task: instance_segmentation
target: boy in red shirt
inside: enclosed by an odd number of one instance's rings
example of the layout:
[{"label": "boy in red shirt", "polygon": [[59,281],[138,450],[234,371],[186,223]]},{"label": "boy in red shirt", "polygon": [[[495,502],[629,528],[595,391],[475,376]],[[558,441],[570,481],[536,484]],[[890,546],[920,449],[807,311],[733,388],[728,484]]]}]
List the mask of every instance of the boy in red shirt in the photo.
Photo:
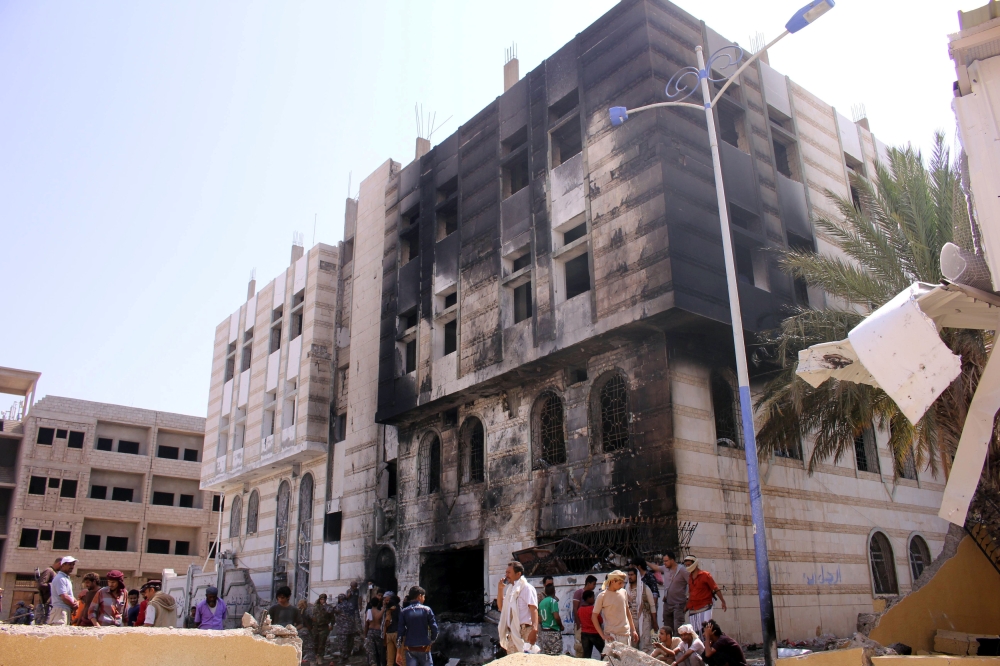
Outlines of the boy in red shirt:
[{"label": "boy in red shirt", "polygon": [[598,659],[602,658],[601,654],[605,646],[605,641],[598,632],[593,622],[593,613],[595,601],[595,595],[593,590],[584,590],[581,602],[577,612],[577,621],[579,626],[584,658],[591,658],[593,649],[597,648],[599,654]]}]

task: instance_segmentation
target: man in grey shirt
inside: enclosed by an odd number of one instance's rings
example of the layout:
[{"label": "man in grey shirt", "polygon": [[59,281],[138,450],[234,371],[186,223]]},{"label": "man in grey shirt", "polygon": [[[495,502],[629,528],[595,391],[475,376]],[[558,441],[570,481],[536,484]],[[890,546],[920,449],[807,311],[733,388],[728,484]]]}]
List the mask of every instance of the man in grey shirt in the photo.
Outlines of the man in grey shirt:
[{"label": "man in grey shirt", "polygon": [[686,607],[688,599],[688,589],[689,573],[685,567],[679,566],[672,551],[666,551],[663,558],[664,567],[662,596],[663,600],[663,626],[671,628],[672,635],[677,636],[678,629],[686,623]]}]

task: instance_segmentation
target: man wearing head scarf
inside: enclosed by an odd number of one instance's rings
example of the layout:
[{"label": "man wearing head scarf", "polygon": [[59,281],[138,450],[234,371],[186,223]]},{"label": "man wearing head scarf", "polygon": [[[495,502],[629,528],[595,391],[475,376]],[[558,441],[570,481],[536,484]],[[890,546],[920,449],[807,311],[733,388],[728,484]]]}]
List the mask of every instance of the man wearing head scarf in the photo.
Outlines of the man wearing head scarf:
[{"label": "man wearing head scarf", "polygon": [[[607,575],[602,587],[602,591],[597,597],[592,614],[595,628],[605,642],[616,641],[629,646],[638,643],[639,638],[636,628],[636,622],[628,606],[628,599],[624,588],[626,580],[626,574],[620,570],[616,570]],[[603,614],[603,625],[599,620]]]},{"label": "man wearing head scarf", "polygon": [[227,607],[225,602],[218,597],[218,589],[213,586],[209,586],[206,590],[206,598],[197,604],[194,620],[197,628],[205,630],[223,630],[227,612]]},{"label": "man wearing head scarf", "polygon": [[124,577],[123,573],[118,570],[111,570],[106,577],[109,585],[98,590],[91,604],[88,612],[90,622],[95,626],[123,626],[123,613],[126,599]]},{"label": "man wearing head scarf", "polygon": [[684,558],[684,564],[689,573],[689,598],[687,606],[689,623],[696,627],[700,627],[705,622],[711,619],[714,599],[719,599],[723,612],[727,611],[727,604],[718,586],[710,573],[700,568],[696,557],[689,555]]}]

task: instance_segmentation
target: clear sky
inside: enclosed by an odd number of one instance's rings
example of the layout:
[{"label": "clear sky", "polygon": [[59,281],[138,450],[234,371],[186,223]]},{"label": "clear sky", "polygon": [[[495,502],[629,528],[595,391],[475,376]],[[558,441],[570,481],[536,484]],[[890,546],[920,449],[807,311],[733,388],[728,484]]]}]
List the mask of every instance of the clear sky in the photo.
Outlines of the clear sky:
[{"label": "clear sky", "polygon": [[[0,364],[43,372],[38,392],[199,415],[206,413],[214,327],[243,302],[251,268],[264,285],[288,264],[293,231],[303,232],[306,246],[316,242],[340,241],[350,172],[355,185],[389,156],[405,164],[414,157],[415,102],[447,121],[433,137],[441,140],[502,92],[503,49],[516,41],[522,76],[614,5],[611,0],[299,1],[246,2],[235,0],[148,2],[118,1],[0,0],[0,283],[5,294],[0,327]],[[950,94],[955,71],[947,53],[947,33],[958,31],[956,11],[984,5],[986,0],[839,0],[835,10],[770,52],[771,65],[849,116],[852,104],[865,104],[873,131],[886,143],[928,145],[936,128],[955,136]],[[741,45],[759,30],[770,40],[804,0],[680,0],[676,3]]]}]

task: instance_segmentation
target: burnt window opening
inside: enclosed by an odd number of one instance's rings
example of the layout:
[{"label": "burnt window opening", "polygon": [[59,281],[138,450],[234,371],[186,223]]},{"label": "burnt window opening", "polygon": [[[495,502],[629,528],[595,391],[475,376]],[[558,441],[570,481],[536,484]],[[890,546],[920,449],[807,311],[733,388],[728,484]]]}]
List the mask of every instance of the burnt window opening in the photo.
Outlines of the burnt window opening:
[{"label": "burnt window opening", "polygon": [[253,490],[248,501],[246,535],[257,534],[258,528],[259,498],[259,494],[257,490]]},{"label": "burnt window opening", "polygon": [[36,439],[36,443],[43,445],[52,445],[54,440],[55,428],[41,427],[37,429]]},{"label": "burnt window opening", "polygon": [[100,550],[101,539],[100,535],[88,534],[83,535],[82,549],[89,550]]},{"label": "burnt window opening", "polygon": [[457,292],[452,292],[454,293],[449,294],[444,297],[444,308],[446,309],[451,307],[457,304]]},{"label": "burnt window opening", "polygon": [[437,240],[440,241],[458,230],[458,213],[457,202],[451,201],[439,208],[436,213],[437,231]]},{"label": "burnt window opening", "polygon": [[566,300],[573,298],[590,290],[589,253],[584,253],[579,256],[565,262]]},{"label": "burnt window opening", "polygon": [[107,486],[101,485],[92,485],[90,491],[90,498],[94,499],[103,500],[107,499]]},{"label": "burnt window opening", "polygon": [[462,426],[460,436],[461,449],[460,454],[461,480],[463,484],[481,483],[485,481],[485,431],[482,423],[478,418],[473,416],[466,419]]},{"label": "burnt window opening", "polygon": [[157,448],[157,457],[159,458],[177,460],[179,459],[180,451],[178,447],[159,445]]},{"label": "burnt window opening", "polygon": [[[342,525],[342,513],[341,511],[327,513],[324,518],[324,543],[337,543],[341,541]],[[249,525],[248,530],[249,533]]]},{"label": "burnt window opening", "polygon": [[733,225],[753,233],[760,234],[762,233],[760,218],[755,214],[731,203],[729,206],[730,221]]},{"label": "burnt window opening", "polygon": [[417,258],[420,252],[419,243],[419,227],[415,226],[405,232],[400,234],[400,265],[402,266]]},{"label": "burnt window opening", "polygon": [[503,198],[505,199],[521,190],[529,184],[529,171],[528,154],[525,152],[509,161],[502,167],[502,184]]},{"label": "burnt window opening", "polygon": [[63,479],[60,488],[60,498],[76,498],[78,487],[78,481],[73,479]]},{"label": "burnt window opening", "polygon": [[869,548],[869,554],[874,591],[876,595],[898,595],[898,588],[895,567],[895,561],[891,545],[886,535],[881,532],[877,531],[870,537]]},{"label": "burnt window opening", "polygon": [[873,428],[867,427],[855,438],[854,447],[857,470],[863,472],[876,473],[880,473],[880,468],[875,433]]},{"label": "burnt window opening", "polygon": [[113,444],[113,440],[110,438],[99,437],[97,441],[95,446],[97,450],[112,452]]},{"label": "burnt window opening", "polygon": [[30,476],[29,483],[28,494],[37,495],[44,495],[46,491],[47,479],[46,477],[36,476]]},{"label": "burnt window opening", "polygon": [[584,237],[587,232],[586,223],[584,222],[564,232],[563,233],[563,244],[567,245],[580,238]]},{"label": "burnt window opening", "polygon": [[405,343],[404,374],[408,374],[416,370],[417,360],[417,343],[416,338]]},{"label": "burnt window opening", "polygon": [[501,155],[505,157],[516,151],[527,143],[528,136],[527,131],[527,126],[523,127],[501,143]]},{"label": "burnt window opening", "polygon": [[[803,253],[814,253],[815,249],[813,241],[802,237],[792,233],[788,233],[788,246],[791,250]],[[800,277],[793,277],[794,292],[797,304],[804,307],[808,307],[810,303],[808,291],[808,284],[804,278]]]},{"label": "burnt window opening", "polygon": [[39,530],[34,528],[22,528],[20,533],[19,546],[21,548],[37,548],[39,539]]},{"label": "burnt window opening", "polygon": [[134,490],[130,488],[112,487],[112,501],[131,502],[133,501],[134,494]]},{"label": "burnt window opening", "polygon": [[579,104],[579,96],[578,89],[575,89],[552,104],[549,108],[549,120],[550,124],[555,122],[564,117],[577,108]]},{"label": "burnt window opening", "polygon": [[69,448],[83,449],[85,433],[78,431],[70,431],[67,446]]},{"label": "burnt window opening", "polygon": [[272,327],[270,334],[269,354],[272,354],[280,349],[281,343],[281,325],[279,321],[278,325]]},{"label": "burnt window opening", "polygon": [[482,547],[449,550],[422,554],[419,575],[419,583],[427,592],[426,604],[434,609],[439,621],[466,622],[481,622],[484,618],[484,607],[483,600],[486,594],[484,578],[484,551]]},{"label": "burnt window opening", "polygon": [[118,452],[134,455],[138,455],[139,453],[140,444],[136,442],[124,440],[119,440],[118,445]]},{"label": "burnt window opening", "polygon": [[417,326],[418,320],[418,314],[416,310],[412,310],[412,311],[401,314],[399,318],[402,330],[406,331]]},{"label": "burnt window opening", "polygon": [[107,536],[105,539],[105,551],[124,552],[128,551],[128,544],[129,540],[128,537]]},{"label": "burnt window opening", "polygon": [[226,359],[225,373],[224,382],[228,382],[234,378],[235,372],[236,359],[235,356],[231,356]]},{"label": "burnt window opening", "polygon": [[53,533],[52,546],[53,550],[69,550],[70,548],[71,531],[64,531],[58,530]]},{"label": "burnt window opening", "polygon": [[535,460],[536,466],[544,467],[566,463],[567,458],[565,436],[565,424],[563,404],[561,399],[555,394],[551,392],[546,392],[536,402],[533,418]]},{"label": "burnt window opening", "polygon": [[420,216],[420,208],[419,203],[413,206],[409,209],[401,214],[401,229],[405,230],[410,227],[417,224]]},{"label": "burnt window opening", "polygon": [[512,274],[531,265],[531,257],[530,252],[513,259],[511,266],[511,272]]},{"label": "burnt window opening", "polygon": [[291,316],[290,329],[290,333],[289,337],[290,341],[299,337],[302,333],[303,328],[304,316],[301,310],[297,312],[293,312]]},{"label": "burnt window opening", "polygon": [[434,433],[429,433],[423,437],[419,451],[419,479],[418,494],[427,495],[439,492],[441,485],[441,449],[440,438]]},{"label": "burnt window opening", "polygon": [[583,382],[588,379],[587,367],[571,367],[567,369],[567,380],[568,384],[575,384]]},{"label": "burnt window opening", "polygon": [[443,427],[448,428],[456,427],[458,424],[458,408],[454,408],[443,411],[442,418]]},{"label": "burnt window opening", "polygon": [[436,195],[436,203],[440,204],[446,201],[458,192],[458,180],[456,175],[437,188]]},{"label": "burnt window opening", "polygon": [[154,554],[169,554],[170,550],[170,541],[165,539],[156,539],[150,538],[147,542],[147,553]]},{"label": "burnt window opening", "polygon": [[580,119],[578,115],[562,125],[551,133],[551,168],[554,169],[582,152],[582,136]]},{"label": "burnt window opening", "polygon": [[744,152],[749,154],[749,146],[745,135],[744,116],[743,112],[732,107],[728,104],[720,104],[716,107],[719,126],[719,139]]},{"label": "burnt window opening", "polygon": [[910,540],[909,549],[909,561],[912,579],[915,582],[923,572],[926,567],[931,564],[932,560],[930,552],[925,540],[918,535],[914,535]]},{"label": "burnt window opening", "polygon": [[514,321],[515,324],[530,318],[533,312],[532,307],[532,283],[529,281],[513,289]]},{"label": "burnt window opening", "polygon": [[772,141],[775,158],[775,165],[779,173],[788,178],[792,178],[792,172],[787,149],[785,145],[775,140],[776,141]]},{"label": "burnt window opening", "polygon": [[248,343],[243,347],[241,359],[241,372],[249,370],[251,366],[252,356],[252,343]]},{"label": "burnt window opening", "polygon": [[733,250],[735,258],[737,278],[739,282],[745,283],[754,286],[755,282],[752,250],[748,247],[736,244],[733,244]]},{"label": "burnt window opening", "polygon": [[716,445],[742,449],[744,445],[742,427],[740,417],[741,411],[734,383],[728,372],[713,371],[710,380],[710,389],[716,434]]},{"label": "burnt window opening", "polygon": [[48,488],[58,489],[60,486],[60,479],[53,477],[48,479]]},{"label": "burnt window opening", "polygon": [[457,320],[453,320],[444,325],[443,333],[444,337],[443,344],[443,355],[447,356],[457,351]]},{"label": "burnt window opening", "polygon": [[398,470],[397,459],[386,461],[386,468],[385,472],[387,476],[387,497],[392,498],[396,497],[398,492]]},{"label": "burnt window opening", "polygon": [[596,392],[595,410],[598,440],[604,453],[628,449],[630,445],[630,402],[626,382],[622,375],[613,371],[603,380],[598,380],[592,389],[592,395]]}]

